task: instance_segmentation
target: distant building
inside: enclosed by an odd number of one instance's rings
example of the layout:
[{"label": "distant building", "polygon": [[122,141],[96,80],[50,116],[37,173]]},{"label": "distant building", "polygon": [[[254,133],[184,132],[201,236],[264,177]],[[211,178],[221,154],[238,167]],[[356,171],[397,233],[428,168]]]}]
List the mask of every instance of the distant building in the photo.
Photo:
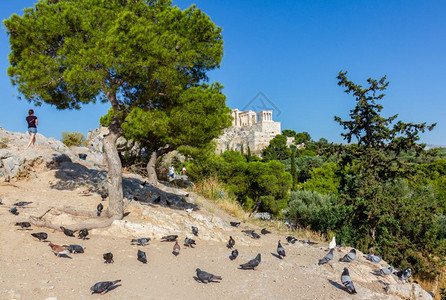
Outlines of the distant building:
[{"label": "distant building", "polygon": [[[266,110],[258,112],[255,112],[251,110],[241,111],[233,108],[232,113],[233,118],[232,127],[225,129],[224,133],[219,138],[215,139],[217,146],[216,150],[218,154],[220,154],[227,150],[234,150],[247,154],[249,147],[252,154],[258,155],[260,156],[263,150],[276,135],[281,134],[281,123],[273,121],[272,116],[273,110]],[[290,140],[286,143],[291,145],[293,138],[287,138]]]}]

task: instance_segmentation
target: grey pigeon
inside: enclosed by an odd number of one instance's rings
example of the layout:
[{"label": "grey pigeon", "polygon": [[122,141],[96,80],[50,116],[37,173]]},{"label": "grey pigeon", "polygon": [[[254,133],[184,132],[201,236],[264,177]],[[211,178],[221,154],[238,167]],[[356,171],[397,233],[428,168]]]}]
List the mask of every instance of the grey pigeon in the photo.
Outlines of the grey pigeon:
[{"label": "grey pigeon", "polygon": [[312,241],[308,239],[304,239],[306,240],[300,240],[300,242],[302,242],[304,244],[313,245],[318,243]]},{"label": "grey pigeon", "polygon": [[193,245],[197,245],[196,244],[195,240],[190,238],[186,237],[184,243],[184,244],[186,247],[190,247],[193,248]]},{"label": "grey pigeon", "polygon": [[47,233],[43,232],[40,232],[36,233],[32,233],[31,235],[35,237],[41,241],[43,241],[47,239],[48,237]]},{"label": "grey pigeon", "polygon": [[79,232],[78,237],[79,239],[83,239],[83,240],[87,239],[87,237],[89,233],[87,228],[85,228],[80,231]]},{"label": "grey pigeon", "polygon": [[398,278],[400,280],[404,282],[407,282],[410,277],[412,276],[412,272],[411,268],[407,268],[403,270],[401,270],[399,271],[394,273]]},{"label": "grey pigeon", "polygon": [[146,253],[140,250],[138,250],[137,256],[137,260],[145,264],[147,263],[147,260]]},{"label": "grey pigeon", "polygon": [[285,254],[285,250],[281,244],[279,239],[277,249],[277,252],[279,256],[279,258],[285,257],[286,256]]},{"label": "grey pigeon", "polygon": [[196,236],[198,236],[198,228],[194,226],[192,226],[191,229],[192,229],[192,233]]},{"label": "grey pigeon", "polygon": [[103,208],[103,204],[101,203],[100,202],[97,206],[97,216],[100,216],[102,212]]},{"label": "grey pigeon", "polygon": [[203,271],[198,268],[196,270],[197,277],[201,282],[205,283],[214,282],[218,282],[218,280],[222,280],[222,278],[221,276],[217,276],[207,272]]},{"label": "grey pigeon", "polygon": [[103,254],[103,259],[105,260],[104,263],[114,263],[113,256],[114,255],[111,252]]},{"label": "grey pigeon", "polygon": [[25,206],[34,202],[19,201],[21,202],[17,202],[12,205],[16,206],[20,206],[19,207]]},{"label": "grey pigeon", "polygon": [[378,263],[382,260],[380,256],[375,255],[371,254],[367,254],[369,255],[365,256],[366,259],[374,263]]},{"label": "grey pigeon", "polygon": [[69,229],[62,226],[60,226],[60,228],[64,233],[65,235],[69,236],[74,237],[74,231]]},{"label": "grey pigeon", "polygon": [[93,286],[90,289],[92,293],[93,294],[98,293],[102,295],[108,292],[109,289],[117,283],[122,281],[121,280],[117,280],[115,281],[109,281],[99,282],[97,283]]},{"label": "grey pigeon", "polygon": [[341,281],[343,285],[347,288],[348,292],[352,294],[356,294],[357,293],[355,289],[354,285],[351,278],[349,274],[348,268],[345,267],[343,272],[341,276]]},{"label": "grey pigeon", "polygon": [[163,242],[173,242],[177,240],[178,236],[179,235],[167,235],[169,236],[164,236],[161,238]]},{"label": "grey pigeon", "polygon": [[292,236],[288,236],[286,239],[288,243],[294,244],[297,240],[296,238]]},{"label": "grey pigeon", "polygon": [[261,234],[265,235],[268,234],[272,233],[265,228],[264,227],[261,231]]},{"label": "grey pigeon", "polygon": [[132,244],[136,244],[142,246],[144,246],[152,239],[149,237],[145,238],[132,239],[131,242]]},{"label": "grey pigeon", "polygon": [[253,259],[244,264],[241,264],[240,267],[242,269],[251,269],[255,270],[256,267],[260,264],[261,260],[261,255],[260,253],[256,256],[257,257]]},{"label": "grey pigeon", "polygon": [[233,248],[234,244],[235,246],[235,241],[232,237],[231,235],[227,245],[227,248]]},{"label": "grey pigeon", "polygon": [[355,260],[356,258],[356,251],[355,249],[351,249],[349,253],[348,253],[343,257],[339,259],[339,261],[344,262],[351,262]]},{"label": "grey pigeon", "polygon": [[229,258],[232,260],[235,260],[238,256],[239,253],[237,249],[233,249],[235,250],[232,250],[231,255]]},{"label": "grey pigeon", "polygon": [[383,268],[376,270],[375,271],[375,275],[386,276],[391,275],[393,271],[393,267],[391,266],[387,267],[389,268]]},{"label": "grey pigeon", "polygon": [[101,194],[102,201],[105,201],[108,196],[107,194]]},{"label": "grey pigeon", "polygon": [[240,222],[230,222],[230,225],[234,227],[236,227],[240,226]]},{"label": "grey pigeon", "polygon": [[14,226],[19,226],[23,229],[24,228],[28,228],[32,225],[28,222],[18,222],[14,224],[16,225]]},{"label": "grey pigeon", "polygon": [[248,235],[249,235],[253,238],[255,239],[259,239],[260,237],[261,236],[253,231],[255,230],[242,230],[242,232],[243,232]]},{"label": "grey pigeon", "polygon": [[19,215],[19,212],[18,212],[16,207],[13,207],[9,209],[9,212],[13,214],[14,215]]},{"label": "grey pigeon", "polygon": [[84,249],[86,248],[80,245],[63,245],[63,247],[65,247],[69,252],[74,254],[79,253],[84,253]]},{"label": "grey pigeon", "polygon": [[175,245],[173,247],[173,252],[172,252],[175,256],[179,255],[180,251],[180,244],[179,246],[178,241],[175,241]]},{"label": "grey pigeon", "polygon": [[319,260],[318,265],[326,264],[327,263],[333,259],[333,253],[334,249],[330,249],[330,250],[323,258]]}]

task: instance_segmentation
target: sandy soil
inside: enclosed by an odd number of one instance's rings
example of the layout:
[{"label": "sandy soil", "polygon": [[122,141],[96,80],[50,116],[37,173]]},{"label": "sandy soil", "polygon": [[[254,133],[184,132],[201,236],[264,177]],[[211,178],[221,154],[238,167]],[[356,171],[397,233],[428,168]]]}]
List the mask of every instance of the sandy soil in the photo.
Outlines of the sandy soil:
[{"label": "sandy soil", "polygon": [[[3,202],[0,209],[0,299],[46,299],[52,297],[61,299],[268,299],[391,299],[385,293],[379,279],[365,272],[361,265],[367,264],[362,257],[348,266],[358,291],[358,295],[350,295],[343,289],[340,278],[344,264],[336,261],[350,249],[337,250],[334,263],[320,267],[316,262],[326,254],[326,243],[310,246],[299,243],[288,245],[285,240],[285,235],[275,233],[263,236],[258,240],[249,239],[240,231],[244,229],[262,229],[249,224],[243,224],[238,228],[231,228],[227,233],[235,238],[240,255],[234,262],[229,259],[230,252],[223,242],[196,239],[198,245],[193,249],[182,246],[180,256],[171,255],[173,244],[154,239],[145,247],[130,245],[130,237],[113,237],[92,233],[89,240],[83,241],[49,229],[32,227],[32,230],[21,230],[13,223],[27,220],[28,215],[39,215],[51,206],[68,205],[94,210],[101,199],[99,195],[83,196],[77,191],[50,189],[55,179],[53,171],[41,168],[36,178],[0,184],[0,198]],[[46,231],[54,244],[81,244],[86,247],[84,254],[72,254],[68,257],[55,257],[47,243],[36,240],[30,233]],[[122,279],[120,286],[104,295],[90,295],[90,287],[98,281],[108,281]],[[203,284],[194,280],[196,267],[223,277],[220,283]],[[240,270],[237,266],[255,257],[258,253],[262,253],[262,262],[257,270]],[[214,207],[210,209],[204,208],[196,213],[215,214],[226,222],[236,220]],[[7,211],[15,201],[33,201],[30,205],[19,209],[20,214],[16,217]],[[275,256],[277,243],[280,238],[288,256],[281,260]],[[136,258],[138,248],[145,251],[148,258],[148,264],[141,264]],[[108,251],[114,253],[114,264],[105,264],[101,256]],[[202,199],[203,204],[208,207],[213,205]],[[237,240],[246,240],[250,242],[237,244]],[[180,234],[179,241],[184,241],[184,234]],[[139,218],[136,214],[127,218]]]}]

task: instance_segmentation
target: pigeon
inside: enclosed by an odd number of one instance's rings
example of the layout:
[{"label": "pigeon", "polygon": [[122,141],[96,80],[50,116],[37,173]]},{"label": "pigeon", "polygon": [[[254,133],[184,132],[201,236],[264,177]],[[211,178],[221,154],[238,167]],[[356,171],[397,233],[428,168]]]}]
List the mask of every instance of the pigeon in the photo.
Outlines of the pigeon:
[{"label": "pigeon", "polygon": [[233,248],[234,244],[235,246],[235,241],[232,237],[231,235],[227,245],[227,248]]},{"label": "pigeon", "polygon": [[60,226],[60,228],[64,233],[65,235],[69,236],[74,237],[74,231],[66,228],[62,226]]},{"label": "pigeon", "polygon": [[108,196],[107,194],[101,194],[102,201],[105,201]]},{"label": "pigeon", "polygon": [[288,243],[294,244],[297,240],[296,238],[292,236],[288,236],[286,239]]},{"label": "pigeon", "polygon": [[265,228],[264,227],[261,231],[261,234],[265,235],[268,234],[272,233]]},{"label": "pigeon", "polygon": [[65,247],[58,245],[52,244],[50,241],[49,245],[51,248],[54,254],[57,254],[57,257],[60,257],[60,254],[67,254],[68,252],[68,251]]},{"label": "pigeon", "polygon": [[278,241],[277,252],[278,254],[280,259],[283,259],[281,258],[286,256],[285,254],[285,250],[282,246],[280,242],[280,240]]},{"label": "pigeon", "polygon": [[255,239],[259,239],[260,238],[260,234],[259,236],[258,234],[253,231],[255,230],[242,230],[242,232],[243,232],[248,235],[249,235],[253,238]]},{"label": "pigeon", "polygon": [[173,252],[172,252],[175,256],[179,255],[180,251],[180,244],[179,246],[178,241],[175,241],[175,245],[173,247]]},{"label": "pigeon", "polygon": [[110,288],[116,284],[116,283],[121,282],[121,280],[118,280],[114,281],[109,281],[99,282],[94,285],[90,288],[90,290],[92,293],[93,294],[98,293],[102,295],[108,292]]},{"label": "pigeon", "polygon": [[31,235],[40,240],[41,241],[43,241],[47,239],[48,237],[47,233],[43,232],[40,232],[36,233],[32,233]]},{"label": "pigeon", "polygon": [[97,206],[97,216],[99,217],[101,215],[103,208],[103,204],[101,203],[100,202]]},{"label": "pigeon", "polygon": [[410,277],[412,276],[412,272],[411,268],[406,268],[406,269],[398,271],[399,272],[392,273],[395,274],[398,278],[398,279],[404,282],[407,282]]},{"label": "pigeon", "polygon": [[333,236],[331,242],[329,244],[328,248],[330,249],[334,249],[336,247],[336,243],[335,236]]},{"label": "pigeon", "polygon": [[343,285],[347,288],[348,292],[352,294],[356,294],[357,293],[355,289],[354,285],[351,278],[349,274],[348,268],[344,267],[344,270],[341,276],[341,281]]},{"label": "pigeon", "polygon": [[80,245],[63,245],[63,247],[67,249],[69,252],[74,254],[79,253],[84,253],[84,249],[86,248]]},{"label": "pigeon", "polygon": [[14,226],[19,226],[22,228],[20,229],[28,228],[32,225],[28,222],[18,222],[14,224],[16,225]]},{"label": "pigeon", "polygon": [[194,226],[192,226],[191,229],[192,229],[192,233],[196,236],[198,236],[198,228]]},{"label": "pigeon", "polygon": [[347,253],[344,257],[339,259],[340,262],[351,262],[355,260],[356,258],[356,251],[355,249],[351,249],[350,252]]},{"label": "pigeon", "polygon": [[79,232],[78,237],[79,239],[83,239],[83,240],[87,239],[87,237],[89,233],[87,228],[85,228],[80,231]]},{"label": "pigeon", "polygon": [[145,238],[132,239],[131,242],[132,244],[136,244],[140,246],[144,246],[152,239],[149,237]]},{"label": "pigeon", "polygon": [[114,262],[113,258],[113,254],[110,252],[103,254],[103,259],[105,260],[104,263],[112,263]]},{"label": "pigeon", "polygon": [[235,250],[232,250],[231,255],[229,258],[232,260],[235,260],[238,256],[239,253],[237,249],[233,249]]},{"label": "pigeon", "polygon": [[14,215],[19,215],[19,212],[18,212],[16,207],[13,207],[9,209],[9,212],[13,214]]},{"label": "pigeon", "polygon": [[394,267],[390,266],[387,268],[383,268],[375,270],[375,274],[378,275],[383,276],[387,276],[391,274],[392,274],[393,270],[393,268]]},{"label": "pigeon", "polygon": [[326,264],[327,263],[333,259],[333,253],[334,249],[331,249],[323,258],[319,260],[318,265]]},{"label": "pigeon", "polygon": [[187,247],[189,247],[193,248],[193,245],[197,245],[196,244],[195,240],[190,238],[186,237],[184,241],[184,245]]},{"label": "pigeon", "polygon": [[198,267],[196,270],[197,277],[201,282],[205,283],[214,282],[218,282],[218,280],[222,280],[222,278],[221,276],[217,276],[201,270]]},{"label": "pigeon", "polygon": [[308,239],[304,239],[306,240],[300,240],[300,242],[302,242],[304,244],[313,245],[318,243],[312,241]]},{"label": "pigeon", "polygon": [[371,254],[366,255],[368,256],[364,256],[366,259],[374,263],[378,263],[382,260],[380,256],[375,255]]},{"label": "pigeon", "polygon": [[177,240],[178,236],[179,235],[167,235],[169,236],[164,236],[160,239],[162,239],[162,241],[167,242],[173,242]]},{"label": "pigeon", "polygon": [[147,263],[146,253],[140,250],[138,250],[137,256],[137,260],[145,264]]},{"label": "pigeon", "polygon": [[12,205],[16,206],[20,206],[19,207],[25,206],[34,202],[19,201],[21,202],[17,202]]},{"label": "pigeon", "polygon": [[241,264],[240,267],[242,269],[251,269],[255,270],[256,267],[260,264],[261,260],[261,255],[260,253],[256,256],[257,257],[253,259],[244,264]]},{"label": "pigeon", "polygon": [[240,226],[240,222],[230,222],[230,225],[234,227],[236,227]]}]

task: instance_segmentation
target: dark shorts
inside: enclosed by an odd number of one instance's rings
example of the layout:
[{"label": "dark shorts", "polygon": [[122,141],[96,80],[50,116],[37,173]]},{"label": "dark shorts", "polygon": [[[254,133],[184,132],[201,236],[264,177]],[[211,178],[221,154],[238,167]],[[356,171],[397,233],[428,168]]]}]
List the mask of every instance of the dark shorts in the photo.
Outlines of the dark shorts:
[{"label": "dark shorts", "polygon": [[34,134],[38,133],[37,132],[37,128],[33,127],[29,127],[31,128],[28,128],[28,133],[31,134],[33,133]]}]

